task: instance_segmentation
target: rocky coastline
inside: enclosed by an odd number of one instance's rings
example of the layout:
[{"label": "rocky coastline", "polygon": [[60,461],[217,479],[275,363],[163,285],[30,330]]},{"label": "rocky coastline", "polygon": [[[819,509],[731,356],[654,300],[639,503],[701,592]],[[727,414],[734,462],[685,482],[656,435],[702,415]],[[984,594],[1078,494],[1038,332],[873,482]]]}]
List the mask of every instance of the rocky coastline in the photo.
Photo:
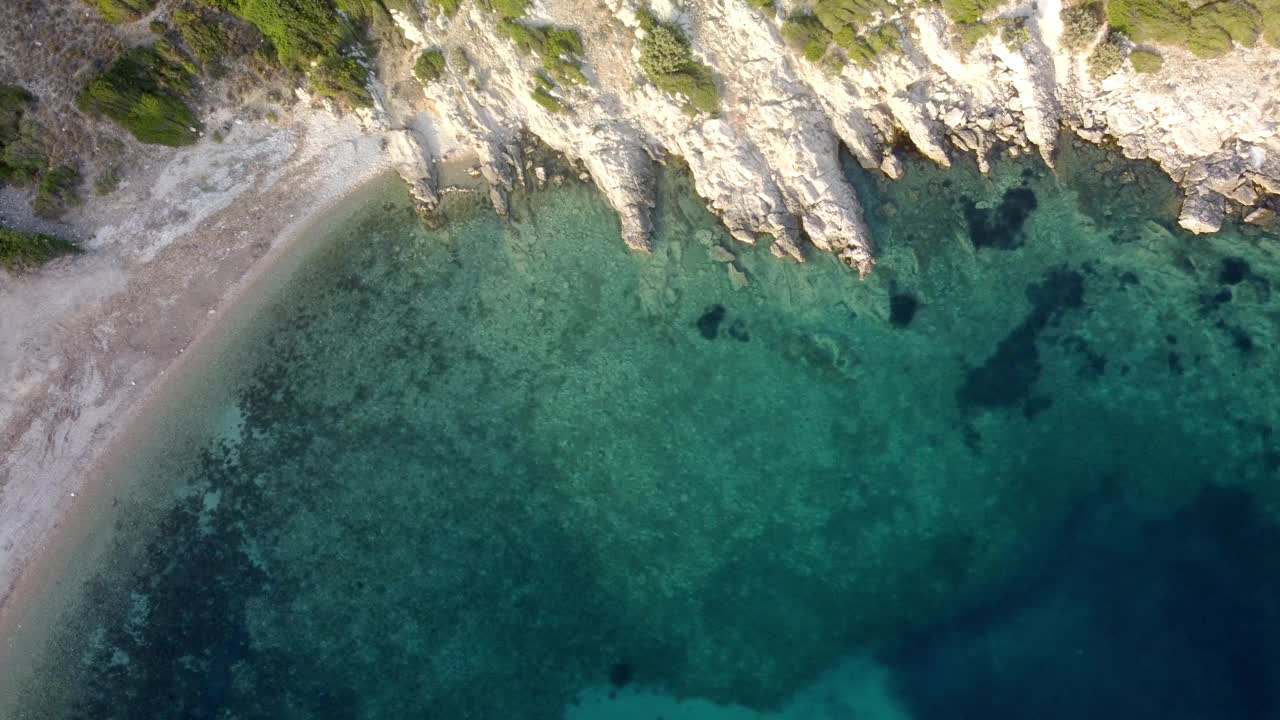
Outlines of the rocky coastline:
[{"label": "rocky coastline", "polygon": [[937,7],[906,11],[892,21],[902,36],[901,51],[878,56],[867,66],[848,64],[836,72],[807,61],[785,43],[779,30],[788,8],[757,10],[739,0],[654,5],[654,15],[683,29],[698,60],[710,66],[721,88],[723,109],[716,115],[686,113],[675,98],[646,81],[638,66],[639,6],[632,0],[597,5],[571,0],[540,0],[528,6],[523,23],[577,28],[584,40],[584,84],[550,91],[563,106],[550,110],[533,98],[539,63],[498,32],[496,15],[473,5],[453,15],[392,13],[413,54],[432,48],[465,47],[466,65],[451,64],[433,83],[390,82],[397,64],[403,73],[412,60],[381,57],[374,109],[360,113],[367,127],[387,133],[387,145],[397,166],[427,209],[439,198],[434,165],[459,147],[474,151],[498,213],[505,212],[507,193],[534,168],[524,159],[521,138],[529,133],[585,170],[621,217],[623,240],[638,251],[650,248],[656,167],[677,158],[686,163],[698,193],[738,241],[772,235],[772,253],[803,261],[809,252],[829,252],[865,275],[876,255],[855,193],[840,171],[838,148],[841,143],[863,167],[896,178],[903,170],[896,152],[909,147],[943,166],[971,154],[984,172],[995,155],[1037,153],[1052,167],[1060,130],[1065,127],[1090,142],[1113,145],[1129,158],[1154,160],[1186,192],[1179,223],[1194,233],[1214,233],[1229,215],[1260,223],[1272,221],[1280,187],[1280,90],[1279,51],[1268,47],[1238,48],[1224,57],[1205,61],[1182,49],[1161,48],[1165,60],[1158,72],[1142,74],[1125,65],[1102,79],[1091,73],[1086,57],[1105,37],[1101,29],[1090,44],[1070,49],[1063,44],[1059,1],[1008,5],[988,22],[1016,20],[1026,30],[1007,42],[1000,32],[981,38],[966,53],[946,16]]}]

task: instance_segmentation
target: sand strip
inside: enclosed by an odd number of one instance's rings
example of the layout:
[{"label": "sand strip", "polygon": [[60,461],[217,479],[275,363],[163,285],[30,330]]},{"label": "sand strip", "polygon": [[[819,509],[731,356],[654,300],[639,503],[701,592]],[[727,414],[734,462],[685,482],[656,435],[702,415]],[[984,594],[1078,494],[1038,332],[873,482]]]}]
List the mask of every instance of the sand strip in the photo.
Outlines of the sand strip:
[{"label": "sand strip", "polygon": [[111,467],[133,457],[144,439],[129,436],[191,377],[200,377],[200,366],[253,310],[255,297],[262,296],[305,257],[305,239],[323,237],[323,227],[344,211],[342,200],[389,169],[378,138],[320,112],[302,117],[286,128],[248,129],[222,146],[205,142],[134,182],[102,215],[86,221],[104,229],[88,244],[92,253],[61,267],[0,289],[0,316],[8,318],[0,348],[0,516],[0,698],[9,698],[31,664],[32,652],[49,639],[42,618],[55,618],[60,602],[71,600],[76,567],[88,564],[109,533],[113,493]]}]

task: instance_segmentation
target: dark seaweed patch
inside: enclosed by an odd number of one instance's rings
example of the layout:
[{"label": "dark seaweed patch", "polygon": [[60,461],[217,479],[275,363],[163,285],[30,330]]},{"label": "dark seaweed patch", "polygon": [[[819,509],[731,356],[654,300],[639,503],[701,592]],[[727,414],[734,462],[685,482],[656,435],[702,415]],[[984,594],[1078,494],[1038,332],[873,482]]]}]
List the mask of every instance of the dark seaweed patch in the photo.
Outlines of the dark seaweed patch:
[{"label": "dark seaweed patch", "polygon": [[1219,275],[1219,281],[1225,284],[1234,285],[1238,284],[1248,278],[1251,274],[1251,270],[1249,264],[1243,258],[1237,257],[1227,257],[1222,259]]},{"label": "dark seaweed patch", "polygon": [[1048,409],[1052,404],[1052,397],[1048,396],[1037,396],[1028,399],[1023,405],[1023,414],[1029,420],[1033,419],[1042,412]]},{"label": "dark seaweed patch", "polygon": [[726,308],[719,304],[715,304],[708,307],[698,319],[695,324],[702,337],[708,340],[713,340],[718,336],[720,326],[724,319],[726,314]]},{"label": "dark seaweed patch", "polygon": [[911,323],[919,307],[919,301],[912,295],[905,293],[891,293],[890,298],[890,321],[893,326],[899,328],[905,328]]},{"label": "dark seaweed patch", "polygon": [[620,688],[629,684],[633,675],[633,671],[631,665],[625,661],[618,661],[611,666],[608,673],[611,684],[616,688]]},{"label": "dark seaweed patch", "polygon": [[740,342],[749,342],[751,337],[750,333],[745,321],[740,318],[738,318],[731,322],[727,331],[730,337]]},{"label": "dark seaweed patch", "polygon": [[1024,238],[1022,230],[1024,223],[1037,206],[1037,200],[1034,192],[1026,188],[1010,188],[1004,195],[999,206],[994,209],[979,208],[973,201],[966,201],[964,212],[971,240],[976,248],[991,248],[1009,250],[1022,246]]},{"label": "dark seaweed patch", "polygon": [[1078,272],[1065,268],[1054,268],[1041,281],[1028,286],[1026,293],[1032,304],[1032,311],[1013,331],[1000,342],[995,352],[980,366],[970,371],[957,396],[961,405],[967,407],[1011,407],[1025,402],[1042,369],[1037,344],[1038,334],[1052,323],[1057,321],[1065,311],[1082,306],[1084,302],[1084,277]]}]

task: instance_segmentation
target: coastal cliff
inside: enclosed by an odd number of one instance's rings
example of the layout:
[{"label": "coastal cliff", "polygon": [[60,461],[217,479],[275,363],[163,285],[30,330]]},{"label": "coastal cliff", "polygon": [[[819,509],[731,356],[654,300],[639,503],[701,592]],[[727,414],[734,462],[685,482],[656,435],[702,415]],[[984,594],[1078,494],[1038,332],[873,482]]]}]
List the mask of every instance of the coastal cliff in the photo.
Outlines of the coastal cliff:
[{"label": "coastal cliff", "polygon": [[[385,90],[372,124],[390,129],[430,124],[456,145],[475,150],[501,213],[507,190],[524,177],[519,140],[525,130],[583,166],[621,216],[624,240],[637,249],[649,248],[655,165],[678,158],[686,162],[698,193],[740,241],[753,242],[760,233],[773,236],[773,253],[803,260],[811,245],[866,273],[876,254],[854,191],[839,170],[838,145],[843,144],[863,167],[895,177],[902,171],[896,152],[908,146],[944,167],[961,155],[973,155],[984,172],[996,154],[1037,153],[1052,166],[1059,132],[1064,126],[1090,142],[1112,144],[1129,157],[1152,159],[1187,192],[1179,223],[1193,232],[1214,232],[1232,211],[1259,222],[1270,218],[1280,184],[1280,137],[1276,135],[1280,96],[1279,50],[1261,44],[1205,60],[1177,47],[1161,47],[1162,64],[1153,72],[1139,72],[1121,59],[1102,70],[1089,58],[1107,43],[1118,53],[1141,52],[1133,43],[1108,37],[1102,26],[1081,44],[1067,47],[1059,2],[1016,3],[987,14],[983,22],[1015,30],[986,34],[969,47],[939,7],[910,8],[877,16],[897,34],[897,47],[860,63],[833,64],[808,61],[784,39],[786,17],[803,9],[755,9],[741,0],[709,0],[652,7],[653,17],[686,35],[694,59],[710,68],[720,94],[719,113],[690,112],[683,96],[662,91],[644,77],[639,39],[646,37],[640,16],[651,11],[628,0],[598,5],[571,0],[541,0],[526,7],[521,26],[574,28],[583,36],[582,83],[539,81],[543,60],[504,37],[499,16],[478,6],[464,6],[457,15],[393,13],[400,30],[415,49],[464,48],[438,77],[422,84],[429,106],[419,109]],[[427,166],[439,159],[422,141]]]}]

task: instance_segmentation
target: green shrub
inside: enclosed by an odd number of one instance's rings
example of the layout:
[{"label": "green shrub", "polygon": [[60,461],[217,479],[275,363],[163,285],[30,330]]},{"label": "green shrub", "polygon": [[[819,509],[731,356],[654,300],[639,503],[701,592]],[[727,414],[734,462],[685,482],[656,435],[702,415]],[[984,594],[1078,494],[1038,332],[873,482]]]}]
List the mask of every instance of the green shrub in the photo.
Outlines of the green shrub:
[{"label": "green shrub", "polygon": [[752,7],[763,12],[773,11],[774,7],[774,0],[746,0],[747,4]]},{"label": "green shrub", "polygon": [[541,87],[536,87],[530,96],[542,106],[553,113],[562,112],[565,108],[561,101],[549,94],[547,90]]},{"label": "green shrub", "polygon": [[435,82],[443,76],[446,68],[446,61],[443,52],[437,49],[431,49],[421,53],[414,67],[414,74],[424,84]]},{"label": "green shrub", "polygon": [[689,43],[679,28],[673,25],[659,22],[643,7],[640,13],[641,26],[646,29],[645,37],[640,40],[640,66],[646,77],[664,92],[684,98],[683,108],[689,112],[716,113],[720,106],[720,99],[711,68],[694,60]]},{"label": "green shrub", "polygon": [[781,25],[781,34],[784,41],[789,47],[803,53],[804,57],[811,62],[817,62],[823,58],[832,39],[832,34],[821,22],[816,16],[808,14],[798,14],[790,17]]},{"label": "green shrub", "polygon": [[1254,4],[1258,10],[1261,17],[1262,27],[1261,33],[1266,42],[1276,48],[1280,48],[1280,0],[1257,0]]},{"label": "green shrub", "polygon": [[679,29],[672,25],[658,24],[648,32],[640,44],[641,54],[639,61],[641,68],[648,76],[659,76],[679,72],[694,62],[692,52],[688,42]]},{"label": "green shrub", "polygon": [[182,68],[174,66],[150,47],[139,47],[126,52],[103,74],[91,81],[77,97],[77,106],[84,112],[95,115],[105,115],[145,143],[178,146],[195,143],[198,123],[193,112],[178,95],[190,90],[190,77]]},{"label": "green shrub", "polygon": [[455,16],[460,8],[461,0],[428,0],[428,4],[432,7],[437,9],[444,13],[447,17]]},{"label": "green shrub", "polygon": [[1063,25],[1062,42],[1066,47],[1079,50],[1091,43],[1096,36],[1104,21],[1104,10],[1101,2],[1085,2],[1085,3],[1064,7],[1061,13],[1061,18]]},{"label": "green shrub", "polygon": [[[344,51],[357,43],[359,36],[357,22],[369,22],[387,16],[382,0],[320,0],[201,0],[221,8],[253,24],[270,42],[281,65],[294,71],[309,72],[312,83],[318,93],[354,106],[368,106],[373,101],[365,87],[368,79],[364,66],[344,55]],[[313,62],[319,65],[312,70]]]},{"label": "green shrub", "polygon": [[533,53],[541,58],[544,70],[558,82],[577,84],[587,84],[587,79],[580,69],[584,47],[580,36],[576,30],[569,28],[528,26],[510,19],[504,19],[497,26],[498,32],[512,41],[520,51],[526,54]]},{"label": "green shrub", "polygon": [[856,29],[887,17],[896,11],[895,6],[886,0],[818,0],[814,7],[814,13],[821,23],[833,34],[845,28],[851,27]]},{"label": "green shrub", "polygon": [[941,0],[944,12],[953,22],[967,24],[978,23],[987,12],[1003,4],[1005,0]]},{"label": "green shrub", "polygon": [[87,4],[96,9],[101,16],[109,22],[118,24],[137,21],[154,9],[157,0],[86,0]]},{"label": "green shrub", "polygon": [[503,17],[509,19],[517,19],[523,17],[527,10],[528,0],[489,0],[489,7]]},{"label": "green shrub", "polygon": [[42,176],[37,186],[33,206],[35,213],[41,217],[50,218],[59,217],[68,207],[79,205],[78,187],[81,179],[78,171],[68,166],[60,166],[50,170]]},{"label": "green shrub", "polygon": [[1233,48],[1233,41],[1249,48],[1254,46],[1261,28],[1261,18],[1253,8],[1240,3],[1227,1],[1206,5],[1195,11],[1191,16],[1188,48],[1199,57],[1206,58],[1218,57],[1227,53]]},{"label": "green shrub", "polygon": [[1098,44],[1089,57],[1089,71],[1094,80],[1102,80],[1117,71],[1124,64],[1125,56],[1119,44],[1119,38],[1113,33],[1106,41]]},{"label": "green shrub", "polygon": [[1137,42],[1156,42],[1184,46],[1188,41],[1191,9],[1182,0],[1109,0],[1106,7],[1106,18],[1112,29],[1123,33]]},{"label": "green shrub", "polygon": [[1155,73],[1162,67],[1163,61],[1162,57],[1158,54],[1147,50],[1134,50],[1129,56],[1130,62],[1135,70],[1140,73]]},{"label": "green shrub", "polygon": [[57,257],[79,253],[80,249],[74,243],[45,234],[22,232],[0,225],[0,264],[7,272],[18,273],[29,271]]},{"label": "green shrub", "polygon": [[454,67],[456,71],[465,74],[469,71],[471,64],[469,59],[463,47],[456,45],[449,48],[447,60],[449,65]]},{"label": "green shrub", "polygon": [[1107,18],[1113,28],[1124,33],[1135,41],[1174,45],[1187,48],[1201,58],[1219,57],[1230,51],[1234,42],[1252,48],[1260,34],[1271,38],[1267,29],[1276,23],[1275,12],[1280,9],[1280,3],[1275,0],[1260,0],[1257,7],[1239,0],[1222,0],[1204,5],[1194,10],[1181,0],[1110,0],[1107,6]]},{"label": "green shrub", "polygon": [[990,34],[994,30],[991,25],[979,22],[955,23],[953,30],[955,39],[961,51],[966,54],[975,47],[978,41]]},{"label": "green shrub", "polygon": [[172,20],[185,45],[194,57],[203,64],[209,65],[228,52],[230,37],[225,27],[214,17],[213,13],[196,11],[184,7],[173,11]]},{"label": "green shrub", "polygon": [[868,68],[874,65],[876,58],[886,53],[900,49],[900,34],[893,24],[886,24],[873,31],[858,33],[847,27],[834,35],[834,41],[847,51],[850,60],[860,67]]},{"label": "green shrub", "polygon": [[43,150],[36,141],[34,129],[25,117],[27,110],[34,101],[34,97],[21,87],[9,85],[0,85],[0,183],[10,182],[20,185],[29,185],[47,165]]},{"label": "green shrub", "polygon": [[367,107],[373,104],[372,96],[365,86],[368,79],[367,70],[355,58],[335,56],[321,60],[310,74],[311,83],[317,94],[347,103],[359,107]]},{"label": "green shrub", "polygon": [[1001,39],[1006,46],[1016,49],[1021,47],[1031,39],[1030,32],[1026,25],[1025,18],[1017,17],[1015,18],[1002,18],[999,23]]},{"label": "green shrub", "polygon": [[121,180],[120,174],[118,168],[112,166],[104,169],[98,173],[94,179],[94,190],[96,195],[101,196],[109,195],[119,187]]}]

